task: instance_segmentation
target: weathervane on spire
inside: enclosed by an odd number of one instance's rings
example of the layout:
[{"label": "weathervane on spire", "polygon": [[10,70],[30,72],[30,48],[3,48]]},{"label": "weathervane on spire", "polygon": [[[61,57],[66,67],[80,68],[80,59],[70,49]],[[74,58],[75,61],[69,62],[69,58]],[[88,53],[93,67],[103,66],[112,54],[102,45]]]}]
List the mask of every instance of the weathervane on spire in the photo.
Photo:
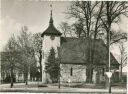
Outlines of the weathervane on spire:
[{"label": "weathervane on spire", "polygon": [[50,3],[51,13],[50,17],[51,15],[49,23],[52,24],[53,24],[52,12],[52,4],[51,5]]},{"label": "weathervane on spire", "polygon": [[51,18],[52,16],[52,4],[50,4],[51,12]]}]

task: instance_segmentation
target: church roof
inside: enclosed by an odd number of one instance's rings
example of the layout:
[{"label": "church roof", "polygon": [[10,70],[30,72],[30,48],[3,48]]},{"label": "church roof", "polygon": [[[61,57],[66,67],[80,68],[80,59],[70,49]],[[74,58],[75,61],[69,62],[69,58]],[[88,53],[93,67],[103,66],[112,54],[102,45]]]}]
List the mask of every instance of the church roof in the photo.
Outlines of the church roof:
[{"label": "church roof", "polygon": [[62,33],[58,31],[55,27],[53,23],[52,13],[52,9],[51,11],[51,15],[48,28],[41,34],[42,38],[45,34],[48,35],[60,35],[58,36],[62,35]]},{"label": "church roof", "polygon": [[[85,38],[86,39],[70,38],[62,38],[63,43],[61,44],[61,48],[59,49],[62,49],[60,53],[61,55],[61,63],[66,64],[88,64],[89,54],[88,56],[89,50],[89,40]],[[95,42],[95,47],[94,62],[95,65],[108,65],[107,52],[107,48],[103,41],[99,39],[98,38]],[[111,64],[112,66],[116,66],[116,68],[118,68],[119,64],[115,58],[112,54],[111,52]],[[91,40],[92,42],[95,40]]]}]

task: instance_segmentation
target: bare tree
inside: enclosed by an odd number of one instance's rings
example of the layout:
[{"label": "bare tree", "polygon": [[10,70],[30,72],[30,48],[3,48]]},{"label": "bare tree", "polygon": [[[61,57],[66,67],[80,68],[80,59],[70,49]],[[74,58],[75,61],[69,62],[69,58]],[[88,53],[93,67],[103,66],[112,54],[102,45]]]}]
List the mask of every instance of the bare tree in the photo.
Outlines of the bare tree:
[{"label": "bare tree", "polygon": [[72,30],[72,26],[71,26],[66,22],[61,22],[60,27],[60,28],[63,33],[64,38],[65,37],[70,37],[68,36],[73,37],[75,36],[73,31]]},{"label": "bare tree", "polygon": [[122,82],[122,68],[127,65],[127,56],[126,47],[124,46],[124,42],[120,42],[119,44],[120,54],[120,79]]},{"label": "bare tree", "polygon": [[111,31],[110,35],[111,33],[111,38],[110,45],[116,44],[121,42],[123,40],[127,40],[127,33],[125,32],[121,32],[121,30],[119,31],[115,32],[117,31]]},{"label": "bare tree", "polygon": [[[76,18],[79,21],[81,22],[79,24],[75,24],[76,29],[77,27],[78,36],[80,36],[80,34],[84,34],[84,37],[88,37],[87,38],[89,41],[89,46],[88,50],[89,48],[88,55],[89,55],[88,58],[89,56],[88,60],[89,64],[88,66],[92,66],[94,61],[93,60],[95,49],[93,49],[92,50],[92,45],[95,48],[95,41],[97,38],[98,32],[99,32],[102,25],[101,26],[101,21],[100,19],[103,12],[104,3],[103,2],[99,2],[95,1],[97,2],[85,1],[75,1],[77,2],[73,2],[73,3],[69,9],[68,14],[69,14],[71,18],[72,17]],[[87,67],[90,69],[87,69],[88,73],[90,73],[90,76],[87,76],[87,80],[88,78],[87,82],[91,83],[92,81],[92,75],[93,67]],[[94,39],[94,40],[92,44],[92,39]]]},{"label": "bare tree", "polygon": [[78,21],[72,25],[72,30],[74,31],[78,38],[82,37],[86,37],[86,33],[84,31],[84,26],[83,21]]},{"label": "bare tree", "polygon": [[33,38],[33,48],[36,55],[38,57],[40,66],[39,65],[40,73],[40,79],[41,77],[40,81],[42,78],[42,62],[41,64],[42,60],[42,50],[41,52],[42,46],[42,42],[41,33],[36,33],[35,35],[34,33],[32,40]]},{"label": "bare tree", "polygon": [[16,45],[16,40],[14,36],[15,35],[11,36],[11,38],[9,38],[9,40],[5,47],[5,52],[2,53],[2,58],[3,62],[2,65],[2,69],[7,71],[8,70],[10,71],[11,85],[11,89],[13,87],[14,79],[14,70],[18,69],[17,68],[17,65],[21,59],[20,58],[20,54],[17,50]]},{"label": "bare tree", "polygon": [[[94,58],[95,50],[96,49],[92,49],[93,46],[95,48],[95,40],[96,40],[98,35],[101,30],[105,31],[107,31],[103,33],[107,33],[107,47],[109,44],[109,32],[111,29],[111,27],[112,23],[116,22],[116,23],[118,22],[118,18],[123,14],[123,15],[127,16],[127,10],[128,6],[127,2],[108,1],[105,2],[101,1],[103,2],[93,1],[95,2],[87,1],[75,1],[77,2],[73,2],[71,6],[68,10],[69,10],[67,14],[71,15],[68,17],[72,17],[76,18],[77,21],[82,21],[82,22],[84,26],[80,28],[82,29],[77,31],[81,33],[81,30],[89,40],[90,45],[89,48],[89,57],[90,57],[88,61],[90,62],[90,66],[92,66],[94,61]],[[123,38],[124,37],[119,38],[113,38],[113,43]],[[119,36],[119,34],[115,34],[113,36],[115,37],[117,35]],[[92,43],[91,38],[95,39],[94,40]],[[90,80],[89,82],[91,82]]]},{"label": "bare tree", "polygon": [[[128,10],[128,2],[124,1],[119,2],[117,1],[105,1],[104,4],[104,12],[102,16],[101,15],[101,19],[103,26],[103,27],[105,30],[107,34],[107,46],[109,49],[109,45],[111,37],[111,29],[112,23],[117,23],[119,20],[120,15],[124,15],[127,16]],[[109,51],[108,49],[108,53],[109,55]],[[109,56],[108,54],[107,56]]]},{"label": "bare tree", "polygon": [[28,78],[28,77],[30,73],[30,65],[33,63],[35,63],[35,57],[34,50],[32,44],[32,34],[28,32],[28,28],[25,26],[21,28],[21,31],[19,36],[17,36],[17,46],[19,51],[23,53],[21,53],[22,55],[21,59],[22,58],[20,65],[21,64],[24,75],[24,79],[27,86]]}]

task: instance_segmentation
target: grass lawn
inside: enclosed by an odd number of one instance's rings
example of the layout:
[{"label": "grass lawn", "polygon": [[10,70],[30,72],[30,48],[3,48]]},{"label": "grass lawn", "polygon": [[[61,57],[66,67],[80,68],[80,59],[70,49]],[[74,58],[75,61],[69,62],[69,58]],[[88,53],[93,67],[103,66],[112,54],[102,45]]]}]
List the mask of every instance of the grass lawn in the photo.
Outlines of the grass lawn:
[{"label": "grass lawn", "polygon": [[[78,88],[84,88],[97,89],[104,89],[107,87],[103,84],[94,84],[80,83],[69,83],[71,84],[67,83],[61,83],[61,85],[59,86],[64,87]],[[111,87],[120,89],[124,89],[122,88],[126,89],[126,83],[115,83],[111,85]],[[54,83],[52,84],[47,84],[50,86],[58,86],[58,83]]]}]

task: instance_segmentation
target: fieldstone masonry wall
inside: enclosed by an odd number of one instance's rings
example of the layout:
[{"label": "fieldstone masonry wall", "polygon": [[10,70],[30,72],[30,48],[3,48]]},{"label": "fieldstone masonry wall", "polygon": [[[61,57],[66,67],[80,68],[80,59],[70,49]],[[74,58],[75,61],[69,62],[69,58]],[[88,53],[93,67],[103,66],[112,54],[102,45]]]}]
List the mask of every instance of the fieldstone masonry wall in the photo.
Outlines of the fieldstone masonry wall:
[{"label": "fieldstone masonry wall", "polygon": [[[60,65],[61,69],[61,80],[60,78],[61,82],[68,82],[70,78],[71,83],[72,82],[85,82],[86,80],[86,66],[82,65],[68,64],[62,64]],[[71,74],[71,67],[72,69],[72,77]]]}]

